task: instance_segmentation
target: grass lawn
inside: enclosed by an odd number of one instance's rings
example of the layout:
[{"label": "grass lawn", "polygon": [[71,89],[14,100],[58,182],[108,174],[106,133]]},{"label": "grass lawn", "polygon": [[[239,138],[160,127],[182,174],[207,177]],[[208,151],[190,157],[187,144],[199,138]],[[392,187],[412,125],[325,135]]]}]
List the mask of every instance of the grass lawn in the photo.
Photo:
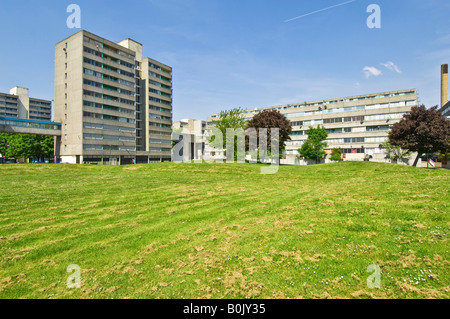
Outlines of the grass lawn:
[{"label": "grass lawn", "polygon": [[[450,280],[449,251],[450,171],[436,170],[367,162],[345,162],[326,165],[302,166],[282,166],[276,175],[260,175],[260,165],[240,164],[176,164],[170,163],[128,166],[27,165],[0,165],[0,298],[302,298],[450,298]],[[72,264],[80,265],[82,281],[82,289],[67,289],[66,282],[68,276],[67,267]],[[373,263],[381,267],[381,288],[367,287],[367,267]]]}]

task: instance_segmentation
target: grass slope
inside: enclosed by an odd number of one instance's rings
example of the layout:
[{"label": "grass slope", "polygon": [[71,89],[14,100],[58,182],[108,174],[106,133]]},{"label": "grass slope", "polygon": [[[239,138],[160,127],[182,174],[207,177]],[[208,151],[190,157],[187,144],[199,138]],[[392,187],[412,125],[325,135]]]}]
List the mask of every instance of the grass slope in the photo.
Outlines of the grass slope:
[{"label": "grass slope", "polygon": [[[4,165],[0,167],[0,298],[331,298],[449,298],[449,172],[378,163],[346,162],[327,165],[307,166],[282,166],[276,175],[260,175],[260,165],[238,164],[161,164],[126,166]],[[82,289],[68,289],[65,282],[70,274],[65,271],[70,264],[78,264],[82,270]],[[381,267],[381,289],[370,289],[367,285],[367,266],[375,264]]]}]

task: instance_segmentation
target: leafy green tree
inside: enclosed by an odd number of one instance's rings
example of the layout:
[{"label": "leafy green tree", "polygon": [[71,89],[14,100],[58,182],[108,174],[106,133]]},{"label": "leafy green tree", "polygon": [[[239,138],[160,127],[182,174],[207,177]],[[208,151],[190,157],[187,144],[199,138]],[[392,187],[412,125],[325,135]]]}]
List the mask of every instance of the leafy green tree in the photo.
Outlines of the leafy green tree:
[{"label": "leafy green tree", "polygon": [[418,161],[421,156],[426,153],[444,152],[450,149],[450,120],[446,119],[439,111],[437,106],[427,109],[423,104],[419,107],[413,107],[410,112],[405,115],[398,123],[394,124],[389,134],[389,139],[391,144],[402,148],[409,151],[418,153],[413,166],[417,166]]},{"label": "leafy green tree", "polygon": [[342,159],[342,155],[343,153],[341,149],[339,148],[334,148],[332,151],[330,159],[334,161],[340,161]]},{"label": "leafy green tree", "polygon": [[54,138],[50,136],[31,135],[23,134],[9,134],[5,137],[7,141],[7,146],[5,154],[7,157],[18,158],[38,158],[42,160],[47,157],[53,157],[54,151]]},{"label": "leafy green tree", "polygon": [[9,143],[9,138],[10,134],[6,133],[0,133],[0,153],[2,156],[6,156]]},{"label": "leafy green tree", "polygon": [[[227,149],[227,129],[240,129],[245,130],[247,123],[243,115],[244,110],[241,108],[235,108],[230,110],[221,111],[217,119],[213,123],[214,127],[219,130],[222,134],[222,140],[219,140],[215,135],[211,136],[210,145],[215,148],[220,149]],[[238,137],[236,135],[234,138],[234,152],[235,160],[237,157],[237,141]]]},{"label": "leafy green tree", "polygon": [[317,128],[310,127],[307,132],[308,138],[303,144],[301,148],[298,151],[302,157],[308,159],[312,159],[316,160],[316,163],[319,163],[319,159],[324,157],[326,153],[325,153],[324,149],[329,145],[325,141],[329,135],[326,131],[325,127],[319,125]]}]

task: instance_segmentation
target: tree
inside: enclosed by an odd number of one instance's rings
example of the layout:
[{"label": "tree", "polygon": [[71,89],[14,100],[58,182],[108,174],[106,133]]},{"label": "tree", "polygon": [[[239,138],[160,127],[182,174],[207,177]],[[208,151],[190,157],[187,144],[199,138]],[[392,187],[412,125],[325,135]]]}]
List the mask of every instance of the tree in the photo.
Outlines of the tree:
[{"label": "tree", "polygon": [[[222,149],[227,148],[227,129],[245,129],[247,122],[243,115],[244,110],[240,107],[229,110],[221,111],[217,120],[216,119],[213,123],[216,129],[220,130],[222,134],[222,140],[217,139],[215,135],[211,136],[210,145],[215,148]],[[235,159],[237,155],[237,138],[235,135],[234,141]]]},{"label": "tree", "polygon": [[1,153],[1,154],[8,157],[16,158],[29,158],[33,157],[38,158],[42,160],[47,157],[53,157],[54,151],[54,138],[50,136],[31,135],[23,134],[2,134],[0,137],[0,150],[5,153]]},{"label": "tree", "polygon": [[0,133],[0,152],[1,156],[6,156],[8,146],[8,142],[10,134],[6,133]]},{"label": "tree", "polygon": [[339,148],[334,148],[332,151],[330,159],[334,161],[340,161],[342,159],[342,155],[343,153],[341,149]]},{"label": "tree", "polygon": [[[292,133],[292,127],[289,120],[282,114],[278,111],[272,110],[266,110],[259,113],[252,118],[247,124],[247,129],[252,128],[256,130],[257,137],[257,141],[258,145],[261,145],[259,138],[260,129],[267,129],[267,139],[266,143],[268,152],[272,153],[271,144],[272,146],[272,134],[271,129],[278,128],[279,130],[279,148],[278,152],[280,159],[286,147],[285,143],[291,139],[290,136]],[[262,154],[264,159],[265,154]]]},{"label": "tree", "polygon": [[324,157],[326,153],[325,153],[324,149],[328,146],[325,141],[329,135],[326,131],[325,127],[319,125],[317,128],[310,127],[307,132],[308,138],[303,144],[301,148],[297,151],[301,154],[300,155],[307,159],[315,159],[318,164],[320,158]]},{"label": "tree", "polygon": [[409,151],[418,153],[413,165],[416,166],[420,157],[425,153],[444,152],[450,148],[449,142],[450,136],[450,121],[445,118],[438,110],[438,105],[428,109],[423,105],[419,107],[413,107],[410,112],[404,115],[401,121],[393,125],[389,135],[390,142],[393,146],[397,146]]},{"label": "tree", "polygon": [[396,162],[400,160],[408,158],[411,154],[411,152],[407,150],[402,149],[400,146],[396,146],[392,145],[388,138],[386,141],[381,144],[381,148],[385,150],[386,150],[387,153],[392,162]]}]

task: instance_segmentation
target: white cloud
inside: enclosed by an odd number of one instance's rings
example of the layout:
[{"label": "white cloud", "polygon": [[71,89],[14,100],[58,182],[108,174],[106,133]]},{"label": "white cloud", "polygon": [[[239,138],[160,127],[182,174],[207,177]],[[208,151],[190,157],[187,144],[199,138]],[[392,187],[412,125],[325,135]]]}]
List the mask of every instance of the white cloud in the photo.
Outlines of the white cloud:
[{"label": "white cloud", "polygon": [[367,79],[368,78],[371,76],[375,76],[376,77],[381,75],[382,73],[382,71],[374,67],[367,66],[363,68],[363,70]]},{"label": "white cloud", "polygon": [[390,61],[386,63],[379,63],[383,66],[398,73],[402,73],[402,71],[400,69],[394,62]]}]

